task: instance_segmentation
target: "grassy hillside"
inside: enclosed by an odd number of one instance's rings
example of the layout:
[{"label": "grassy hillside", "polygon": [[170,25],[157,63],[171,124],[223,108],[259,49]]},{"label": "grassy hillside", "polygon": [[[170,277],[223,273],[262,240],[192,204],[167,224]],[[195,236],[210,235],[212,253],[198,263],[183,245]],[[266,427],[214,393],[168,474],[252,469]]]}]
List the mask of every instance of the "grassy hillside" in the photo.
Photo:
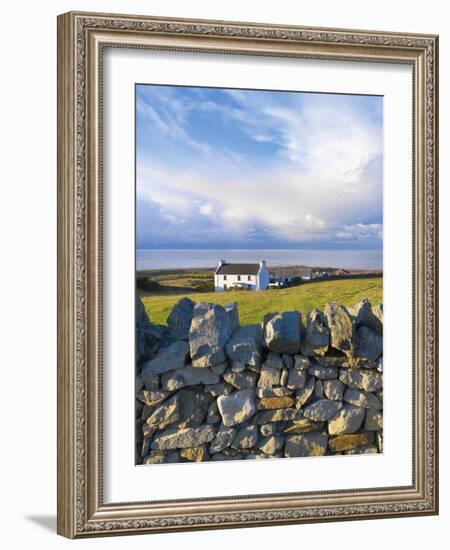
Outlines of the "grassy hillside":
[{"label": "grassy hillside", "polygon": [[162,293],[166,290],[168,294],[181,294],[179,293],[214,291],[214,269],[198,268],[196,269],[187,269],[143,270],[138,273],[138,278],[147,278],[160,284],[161,288],[160,292]]},{"label": "grassy hillside", "polygon": [[[217,303],[222,305],[237,301],[241,324],[260,323],[265,313],[276,311],[300,310],[303,314],[315,308],[323,309],[326,303],[335,301],[343,305],[353,305],[357,303],[363,298],[367,297],[373,305],[383,301],[382,292],[382,278],[339,280],[304,284],[297,287],[279,290],[270,290],[258,292],[192,293],[186,294],[191,300]],[[142,292],[141,296],[148,314],[152,322],[166,324],[166,320],[173,306],[182,295],[159,295],[149,296]]]}]

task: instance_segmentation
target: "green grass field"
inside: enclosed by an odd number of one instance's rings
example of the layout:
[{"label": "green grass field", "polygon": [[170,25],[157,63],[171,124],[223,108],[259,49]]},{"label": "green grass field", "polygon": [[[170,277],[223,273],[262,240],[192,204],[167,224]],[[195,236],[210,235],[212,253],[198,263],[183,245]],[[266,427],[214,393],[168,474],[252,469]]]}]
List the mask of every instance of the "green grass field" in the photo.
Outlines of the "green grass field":
[{"label": "green grass field", "polygon": [[[286,289],[252,292],[194,293],[185,294],[192,300],[215,303],[223,305],[232,302],[237,302],[241,324],[260,323],[265,313],[298,310],[305,314],[315,308],[323,310],[326,303],[334,301],[346,306],[356,305],[362,298],[368,298],[372,304],[383,303],[383,278],[378,278],[339,280],[308,283],[299,286]],[[182,295],[148,295],[139,292],[152,323],[166,324],[166,320],[174,304],[180,299]]]}]

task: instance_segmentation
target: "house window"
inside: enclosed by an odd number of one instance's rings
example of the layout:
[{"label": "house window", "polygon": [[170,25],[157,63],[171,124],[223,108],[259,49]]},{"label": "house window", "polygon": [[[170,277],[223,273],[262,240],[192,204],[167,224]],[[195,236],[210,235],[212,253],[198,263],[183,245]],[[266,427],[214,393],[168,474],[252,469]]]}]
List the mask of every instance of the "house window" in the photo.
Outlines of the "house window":
[{"label": "house window", "polygon": [[227,290],[227,284],[224,284],[223,286],[224,290]]},{"label": "house window", "polygon": [[224,280],[227,280],[227,276],[225,274],[223,277]]},{"label": "house window", "polygon": [[239,274],[237,277],[238,282],[239,281],[241,280],[241,276]]},{"label": "house window", "polygon": [[248,275],[248,281],[251,281],[251,277],[252,276]]}]

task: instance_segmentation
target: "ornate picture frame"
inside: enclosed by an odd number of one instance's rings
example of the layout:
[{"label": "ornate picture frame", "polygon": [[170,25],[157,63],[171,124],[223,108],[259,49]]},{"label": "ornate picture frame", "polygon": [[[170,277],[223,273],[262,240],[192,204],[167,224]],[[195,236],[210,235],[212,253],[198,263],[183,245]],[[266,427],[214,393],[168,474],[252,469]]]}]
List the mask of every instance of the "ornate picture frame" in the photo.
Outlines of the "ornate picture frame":
[{"label": "ornate picture frame", "polygon": [[[438,197],[438,36],[430,35],[299,27],[295,26],[72,12],[58,16],[58,533],[69,538],[257,526],[409,516],[432,515],[438,513]],[[149,493],[148,502],[104,502],[102,413],[103,347],[103,236],[102,210],[103,206],[102,101],[103,52],[106,47],[240,55],[354,61],[358,62],[405,64],[412,67],[413,83],[412,119],[413,123],[412,181],[413,289],[413,335],[411,351],[413,360],[412,484],[407,486],[254,495],[157,501]]]}]

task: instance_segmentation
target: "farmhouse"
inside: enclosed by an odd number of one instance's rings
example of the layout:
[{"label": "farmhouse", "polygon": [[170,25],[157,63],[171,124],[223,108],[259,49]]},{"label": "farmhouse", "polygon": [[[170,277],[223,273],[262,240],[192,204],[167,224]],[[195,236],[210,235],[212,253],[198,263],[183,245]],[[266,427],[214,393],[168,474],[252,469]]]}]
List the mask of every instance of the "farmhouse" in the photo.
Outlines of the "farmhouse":
[{"label": "farmhouse", "polygon": [[267,289],[269,284],[269,273],[267,269],[266,262],[263,260],[258,263],[228,263],[221,259],[215,272],[215,292],[222,292],[232,288],[239,288],[254,291]]}]

